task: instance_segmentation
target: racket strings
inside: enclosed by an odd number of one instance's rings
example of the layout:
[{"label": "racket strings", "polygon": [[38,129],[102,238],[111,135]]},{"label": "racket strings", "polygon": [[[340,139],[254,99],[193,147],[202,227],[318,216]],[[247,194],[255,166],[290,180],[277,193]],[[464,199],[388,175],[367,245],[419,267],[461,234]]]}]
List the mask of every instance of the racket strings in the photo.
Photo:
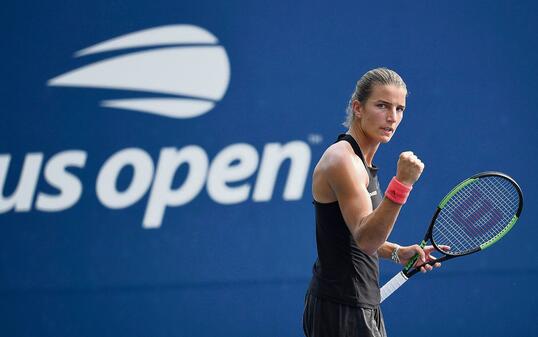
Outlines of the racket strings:
[{"label": "racket strings", "polygon": [[450,198],[439,214],[432,229],[432,238],[437,246],[442,245],[450,246],[449,254],[461,254],[476,249],[496,236],[509,224],[519,207],[519,195],[516,188],[509,180],[499,176],[487,176],[479,179],[463,188]]}]

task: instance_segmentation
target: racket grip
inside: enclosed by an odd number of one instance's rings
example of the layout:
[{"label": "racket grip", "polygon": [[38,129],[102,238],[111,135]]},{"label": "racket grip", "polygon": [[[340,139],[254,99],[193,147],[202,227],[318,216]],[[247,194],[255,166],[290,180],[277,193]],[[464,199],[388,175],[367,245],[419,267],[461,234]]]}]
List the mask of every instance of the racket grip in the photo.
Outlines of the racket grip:
[{"label": "racket grip", "polygon": [[381,303],[408,280],[408,277],[403,273],[405,272],[401,271],[397,274],[383,286],[380,290],[381,297],[380,302]]}]

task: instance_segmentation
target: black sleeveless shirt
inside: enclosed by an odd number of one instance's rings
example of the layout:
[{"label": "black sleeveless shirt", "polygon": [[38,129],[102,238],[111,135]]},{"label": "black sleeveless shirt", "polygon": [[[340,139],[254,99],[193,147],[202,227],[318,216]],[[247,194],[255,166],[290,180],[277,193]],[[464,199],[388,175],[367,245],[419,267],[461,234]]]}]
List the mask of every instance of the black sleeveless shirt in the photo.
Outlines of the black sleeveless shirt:
[{"label": "black sleeveless shirt", "polygon": [[[358,248],[345,222],[337,201],[330,203],[320,203],[314,200],[316,219],[316,237],[318,256],[313,268],[313,274],[308,291],[315,296],[341,303],[356,306],[371,308],[377,307],[380,302],[379,279],[379,268],[377,252],[374,256],[369,256]],[[356,141],[349,134],[343,134],[338,137],[338,141],[346,141],[350,143],[355,153],[365,165],[369,178],[368,192],[370,193],[373,209],[377,208],[383,199],[379,185],[376,166],[368,167]]]}]

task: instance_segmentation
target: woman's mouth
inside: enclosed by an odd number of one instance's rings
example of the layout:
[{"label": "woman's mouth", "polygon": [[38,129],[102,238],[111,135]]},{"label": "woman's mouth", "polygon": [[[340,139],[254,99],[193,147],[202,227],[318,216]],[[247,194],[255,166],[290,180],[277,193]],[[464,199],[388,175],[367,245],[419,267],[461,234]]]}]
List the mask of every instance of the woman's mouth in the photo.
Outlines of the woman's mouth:
[{"label": "woman's mouth", "polygon": [[389,135],[393,133],[394,129],[390,127],[383,127],[379,129],[383,130],[384,134]]}]

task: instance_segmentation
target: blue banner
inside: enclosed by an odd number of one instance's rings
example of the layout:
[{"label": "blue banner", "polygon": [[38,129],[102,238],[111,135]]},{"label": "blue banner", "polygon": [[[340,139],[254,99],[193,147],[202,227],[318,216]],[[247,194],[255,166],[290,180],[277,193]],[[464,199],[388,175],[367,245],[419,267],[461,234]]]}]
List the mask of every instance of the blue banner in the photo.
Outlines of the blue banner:
[{"label": "blue banner", "polygon": [[[534,127],[538,122],[532,98],[538,88],[537,8],[536,2],[350,2],[328,3],[296,2],[200,1],[191,3],[163,0],[155,2],[98,0],[89,2],[12,2],[2,10],[3,52],[0,56],[2,111],[0,154],[0,315],[3,336],[302,336],[303,300],[316,256],[311,172],[326,148],[344,131],[345,107],[361,74],[381,65],[396,70],[405,79],[409,92],[404,119],[390,144],[381,146],[375,159],[383,189],[394,174],[399,153],[410,150],[418,154],[426,166],[389,239],[404,245],[419,242],[438,202],[456,183],[480,171],[498,170],[513,176],[523,188],[525,204],[521,220],[507,237],[486,252],[452,261],[433,273],[414,278],[382,305],[389,335],[396,336],[435,326],[436,336],[537,336],[534,320],[538,267],[533,240],[537,181],[533,171],[538,159]],[[381,284],[400,268],[389,262],[381,263]]]}]

